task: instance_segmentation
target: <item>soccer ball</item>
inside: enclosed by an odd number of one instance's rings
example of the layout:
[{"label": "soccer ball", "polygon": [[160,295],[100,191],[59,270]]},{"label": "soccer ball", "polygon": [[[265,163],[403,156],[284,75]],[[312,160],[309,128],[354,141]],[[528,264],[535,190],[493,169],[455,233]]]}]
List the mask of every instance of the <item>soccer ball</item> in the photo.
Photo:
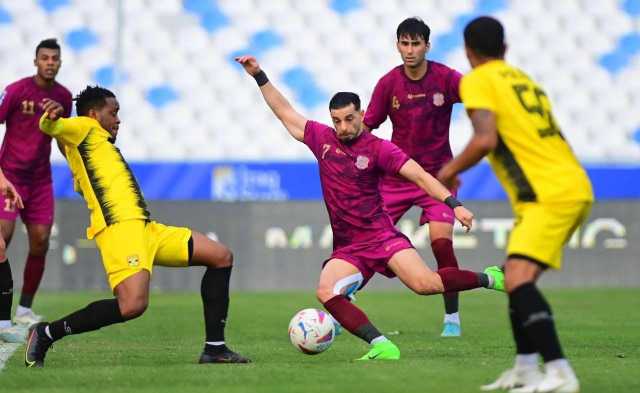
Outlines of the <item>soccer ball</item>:
[{"label": "soccer ball", "polygon": [[323,311],[311,308],[300,311],[294,315],[290,322],[288,330],[291,343],[303,353],[312,355],[320,353],[328,349],[334,340],[335,330],[333,320],[330,315]]}]

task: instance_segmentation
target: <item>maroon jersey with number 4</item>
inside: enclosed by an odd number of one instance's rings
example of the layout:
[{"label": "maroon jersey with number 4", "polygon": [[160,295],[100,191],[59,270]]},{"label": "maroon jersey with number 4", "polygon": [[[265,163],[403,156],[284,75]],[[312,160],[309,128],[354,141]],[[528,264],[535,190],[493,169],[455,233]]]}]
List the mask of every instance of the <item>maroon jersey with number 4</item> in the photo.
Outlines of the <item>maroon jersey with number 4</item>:
[{"label": "maroon jersey with number 4", "polygon": [[419,80],[413,80],[407,77],[402,66],[397,66],[381,78],[376,86],[365,114],[364,122],[370,130],[378,128],[389,116],[393,126],[392,142],[417,162],[427,171],[434,175],[448,161],[453,159],[449,141],[449,129],[453,104],[460,102],[459,85],[462,74],[438,62],[428,61],[427,73]]}]

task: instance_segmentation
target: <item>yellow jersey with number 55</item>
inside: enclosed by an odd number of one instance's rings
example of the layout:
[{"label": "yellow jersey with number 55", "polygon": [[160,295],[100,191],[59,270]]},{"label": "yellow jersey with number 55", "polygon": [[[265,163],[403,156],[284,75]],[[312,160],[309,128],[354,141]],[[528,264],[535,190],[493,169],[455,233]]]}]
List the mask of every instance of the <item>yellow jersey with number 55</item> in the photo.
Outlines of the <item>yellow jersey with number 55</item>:
[{"label": "yellow jersey with number 55", "polygon": [[553,116],[549,99],[543,90],[523,72],[502,60],[493,60],[479,66],[463,77],[460,87],[460,96],[467,110],[482,109],[492,111],[496,117],[498,136],[497,147],[489,154],[489,160],[497,177],[505,189],[512,203],[527,202],[590,201],[594,199],[591,184],[585,172],[561,132]]}]

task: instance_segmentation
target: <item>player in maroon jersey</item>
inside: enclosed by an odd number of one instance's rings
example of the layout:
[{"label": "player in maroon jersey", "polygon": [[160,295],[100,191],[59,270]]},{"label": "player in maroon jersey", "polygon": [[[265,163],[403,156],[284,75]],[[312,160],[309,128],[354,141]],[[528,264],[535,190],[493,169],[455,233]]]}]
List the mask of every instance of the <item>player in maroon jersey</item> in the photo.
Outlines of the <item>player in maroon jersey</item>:
[{"label": "player in maroon jersey", "polygon": [[[393,129],[391,141],[404,151],[426,171],[435,176],[443,165],[453,158],[449,142],[449,129],[453,104],[460,102],[458,87],[462,75],[457,71],[437,62],[424,58],[430,47],[430,29],[421,19],[413,17],[403,21],[397,28],[397,48],[404,63],[394,68],[381,78],[376,86],[365,114],[364,123],[369,130],[377,129],[389,116]],[[431,247],[439,268],[458,267],[452,244],[454,217],[452,209],[440,201],[433,199],[417,186],[406,179],[396,175],[389,175],[382,180],[381,189],[386,208],[395,224],[413,205],[421,208],[420,226],[428,222]],[[441,336],[446,337],[456,337],[461,335],[457,292],[443,294],[445,307],[444,327]],[[456,189],[450,189],[451,194],[456,195]]]},{"label": "player in maroon jersey", "polygon": [[355,291],[362,288],[375,273],[398,278],[409,288],[418,294],[425,295],[472,289],[480,287],[496,288],[502,286],[503,274],[499,271],[492,275],[461,270],[451,267],[440,269],[436,272],[430,270],[405,236],[398,231],[384,208],[379,189],[380,181],[385,174],[400,174],[416,184],[426,193],[450,206],[457,219],[467,228],[471,228],[473,214],[461,205],[447,189],[392,143],[363,130],[359,97],[355,93],[341,92],[332,97],[329,107],[335,129],[317,122],[305,119],[270,82],[253,57],[243,56],[236,59],[256,81],[267,104],[295,139],[306,144],[318,161],[323,194],[333,233],[333,253],[323,266],[316,293],[319,300],[335,319],[347,330],[373,346],[361,360],[378,359],[400,359],[400,350],[370,322],[364,312],[347,299]]},{"label": "player in maroon jersey", "polygon": [[71,114],[72,97],[70,92],[55,80],[61,65],[61,51],[56,39],[46,39],[39,43],[36,48],[34,61],[37,71],[35,75],[26,77],[8,85],[2,93],[0,100],[0,122],[6,123],[6,131],[0,152],[0,167],[9,181],[14,184],[23,199],[24,209],[16,210],[9,199],[5,199],[0,207],[0,227],[5,243],[9,244],[15,229],[15,222],[19,213],[27,230],[29,245],[28,255],[25,266],[23,286],[19,305],[13,322],[30,325],[42,319],[31,310],[32,303],[44,271],[45,261],[54,215],[53,189],[50,160],[51,146],[51,138],[39,131],[38,122],[43,113],[41,105],[43,100],[47,98],[63,103],[65,118]]}]

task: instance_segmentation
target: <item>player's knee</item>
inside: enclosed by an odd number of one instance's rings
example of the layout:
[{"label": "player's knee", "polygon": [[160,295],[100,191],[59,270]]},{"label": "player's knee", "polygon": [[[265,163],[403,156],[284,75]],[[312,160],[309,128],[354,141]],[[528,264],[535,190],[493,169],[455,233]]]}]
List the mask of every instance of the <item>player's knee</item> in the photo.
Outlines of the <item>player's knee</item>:
[{"label": "player's knee", "polygon": [[218,253],[215,257],[212,257],[210,261],[207,265],[212,267],[219,268],[231,267],[233,264],[234,256],[232,252],[229,248],[225,246],[222,251]]},{"label": "player's knee", "polygon": [[422,295],[429,295],[433,294],[442,293],[444,290],[443,284],[441,280],[438,275],[434,273],[435,274],[424,275],[426,276],[416,278],[412,284],[411,289],[416,293]]},{"label": "player's knee", "polygon": [[224,267],[229,267],[233,265],[234,257],[233,252],[228,248],[226,248],[222,258],[222,263]]},{"label": "player's knee", "polygon": [[140,296],[132,299],[128,299],[119,303],[120,310],[122,317],[126,320],[134,319],[142,315],[146,310],[148,306],[148,298]]},{"label": "player's knee", "polygon": [[6,252],[7,246],[4,240],[0,235],[0,261],[4,261],[6,258]]},{"label": "player's knee", "polygon": [[514,290],[523,285],[530,282],[534,282],[536,280],[532,277],[530,277],[523,275],[517,275],[505,275],[505,290],[509,293],[513,292]]},{"label": "player's knee", "polygon": [[32,236],[29,243],[29,254],[37,256],[43,256],[47,253],[49,246],[49,235],[46,233],[39,233]]},{"label": "player's knee", "polygon": [[508,293],[512,292],[517,288],[523,285],[531,282],[535,282],[537,277],[536,270],[528,268],[529,267],[525,265],[507,264],[505,271],[505,288]]},{"label": "player's knee", "polygon": [[325,283],[320,283],[317,288],[316,291],[316,296],[319,302],[323,304],[325,303],[333,297],[336,295],[333,292],[333,288],[331,285],[323,284]]}]

